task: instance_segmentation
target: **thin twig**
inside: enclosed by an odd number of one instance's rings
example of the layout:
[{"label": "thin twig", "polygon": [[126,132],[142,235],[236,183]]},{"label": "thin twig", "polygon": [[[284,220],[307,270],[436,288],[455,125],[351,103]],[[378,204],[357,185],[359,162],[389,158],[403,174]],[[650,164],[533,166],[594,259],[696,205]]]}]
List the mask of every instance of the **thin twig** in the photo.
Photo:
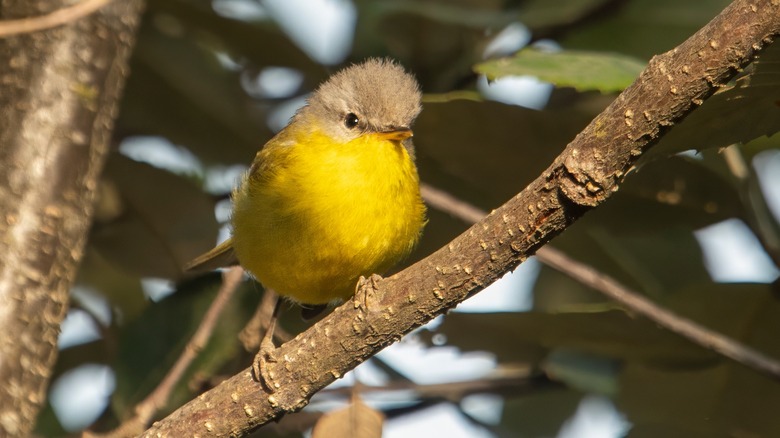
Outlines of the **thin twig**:
[{"label": "thin twig", "polygon": [[446,212],[468,223],[476,223],[486,216],[487,212],[467,202],[463,201],[448,193],[424,183],[420,183],[421,195],[426,202],[433,207],[441,211]]},{"label": "thin twig", "polygon": [[149,422],[158,409],[166,404],[174,385],[179,381],[192,362],[208,342],[218,322],[219,317],[241,282],[244,272],[241,267],[233,267],[223,272],[223,283],[214,300],[204,316],[198,328],[186,346],[183,352],[169,372],[154,391],[143,401],[136,408],[137,415],[142,419],[145,424]]},{"label": "thin twig", "polygon": [[104,435],[93,434],[88,432],[84,433],[84,437],[121,437],[137,435],[147,427],[154,416],[167,402],[173,389],[202,349],[206,346],[215,328],[221,314],[232,297],[243,277],[244,270],[237,266],[224,271],[222,285],[211,305],[204,315],[202,320],[196,331],[185,347],[181,355],[157,387],[141,402],[135,407],[135,416],[121,424],[118,428]]},{"label": "thin twig", "polygon": [[429,398],[442,398],[456,402],[471,394],[480,393],[508,394],[519,395],[518,389],[525,388],[530,390],[536,388],[540,385],[546,385],[557,386],[545,377],[526,366],[503,367],[500,373],[496,373],[479,379],[433,384],[418,384],[411,381],[392,381],[381,386],[374,386],[361,384],[348,387],[326,388],[317,394],[324,396],[333,395],[345,397],[350,397],[356,392],[361,394],[379,392],[413,391],[417,400]]},{"label": "thin twig", "polygon": [[94,12],[113,0],[85,0],[57,10],[48,14],[34,17],[11,20],[0,21],[0,38],[3,38],[15,35],[35,32],[52,28],[77,20]]},{"label": "thin twig", "polygon": [[720,333],[716,332],[660,306],[638,293],[629,289],[610,277],[590,267],[572,259],[554,248],[546,247],[536,253],[540,261],[557,270],[621,303],[636,313],[646,317],[661,326],[703,347],[714,351],[739,363],[775,378],[780,378],[780,362],[762,353]]},{"label": "thin twig", "polygon": [[[774,378],[780,378],[780,362],[738,341],[703,326],[656,304],[641,294],[628,288],[609,276],[587,265],[573,259],[553,247],[544,246],[535,253],[539,261],[620,303],[632,311],[681,336],[698,345],[716,352],[748,367]],[[451,214],[467,222],[475,223],[488,213],[447,193],[421,183],[421,192],[424,199],[433,207]]]},{"label": "thin twig", "polygon": [[[361,396],[369,400],[370,394],[381,393],[400,393],[398,397],[408,396],[407,403],[402,404],[403,408],[386,408],[381,411],[391,419],[417,412],[437,403],[450,402],[457,404],[464,398],[473,394],[494,394],[509,397],[521,397],[535,391],[561,388],[560,383],[549,380],[544,374],[539,374],[525,366],[504,367],[499,373],[493,373],[480,379],[453,382],[438,384],[419,384],[409,381],[393,381],[380,386],[374,386],[361,384],[348,387],[326,388],[317,394],[325,404],[334,399]],[[322,416],[316,409],[299,412],[295,415],[285,416],[277,423],[270,424],[271,430],[281,435],[300,433],[312,427]]]}]

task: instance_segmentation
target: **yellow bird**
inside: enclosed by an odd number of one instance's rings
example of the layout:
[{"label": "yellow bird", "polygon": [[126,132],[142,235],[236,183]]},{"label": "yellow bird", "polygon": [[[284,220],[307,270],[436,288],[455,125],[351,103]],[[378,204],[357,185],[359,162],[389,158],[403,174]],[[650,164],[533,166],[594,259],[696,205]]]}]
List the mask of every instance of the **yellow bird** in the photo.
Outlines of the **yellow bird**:
[{"label": "yellow bird", "polygon": [[232,237],[209,252],[192,261],[186,269],[209,269],[239,263],[261,283],[282,296],[302,304],[319,305],[349,298],[353,296],[358,278],[384,272],[409,254],[417,244],[425,221],[425,208],[420,195],[418,174],[414,161],[411,126],[421,109],[421,94],[417,80],[392,60],[370,59],[363,63],[351,66],[333,75],[316,90],[286,126],[258,152],[251,167],[233,193]]}]

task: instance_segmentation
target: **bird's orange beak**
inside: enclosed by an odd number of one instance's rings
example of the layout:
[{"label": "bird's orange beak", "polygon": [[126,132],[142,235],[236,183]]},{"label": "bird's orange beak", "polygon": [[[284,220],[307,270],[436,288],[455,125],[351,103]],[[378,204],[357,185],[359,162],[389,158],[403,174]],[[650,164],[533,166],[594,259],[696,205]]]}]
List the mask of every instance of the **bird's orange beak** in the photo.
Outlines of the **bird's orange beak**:
[{"label": "bird's orange beak", "polygon": [[395,128],[395,129],[387,131],[376,133],[381,138],[392,141],[402,141],[412,137],[413,133],[411,129],[407,128]]}]

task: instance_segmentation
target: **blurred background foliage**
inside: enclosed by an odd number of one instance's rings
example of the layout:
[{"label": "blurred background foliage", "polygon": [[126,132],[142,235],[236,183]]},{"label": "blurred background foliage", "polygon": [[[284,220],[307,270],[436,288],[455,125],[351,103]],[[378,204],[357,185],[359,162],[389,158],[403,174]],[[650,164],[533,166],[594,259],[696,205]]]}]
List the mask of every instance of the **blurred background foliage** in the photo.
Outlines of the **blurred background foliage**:
[{"label": "blurred background foliage", "polygon": [[[723,0],[383,0],[324,0],[316,3],[347,11],[335,19],[343,47],[326,53],[307,46],[297,34],[315,15],[304,2],[292,2],[297,22],[282,14],[282,1],[228,0],[148,0],[115,130],[115,150],[106,166],[97,213],[66,326],[49,407],[39,419],[38,434],[55,437],[88,426],[104,431],[131,415],[133,406],[156,386],[194,331],[221,282],[217,273],[195,278],[182,275],[182,264],[216,244],[234,180],[312,88],[341,66],[372,56],[393,56],[418,77],[425,93],[424,109],[414,128],[421,180],[488,211],[509,199],[542,171],[576,134],[628,85],[652,55],[668,51],[704,25],[730,2]],[[780,437],[775,409],[780,401],[780,384],[658,328],[550,268],[523,270],[528,288],[516,282],[504,292],[516,305],[479,312],[453,312],[412,337],[420,351],[457,348],[458,356],[481,353],[490,359],[490,369],[466,377],[487,382],[479,397],[427,396],[414,373],[381,355],[362,376],[377,374],[382,385],[420,385],[417,392],[370,399],[389,418],[388,426],[445,404],[450,408],[448,422],[467,425],[447,436],[586,436],[571,431],[583,411],[601,419],[608,410],[620,426],[593,436],[668,437]],[[551,244],[651,297],[660,304],[779,358],[780,306],[776,281],[780,249],[777,215],[780,207],[780,139],[770,136],[780,129],[780,47],[775,47],[669,133],[608,203],[590,213]],[[248,365],[253,354],[244,351],[236,336],[253,312],[263,288],[247,282],[230,305],[209,344],[177,389],[165,413]],[[306,411],[257,432],[257,436],[300,436],[315,420],[318,412],[348,400],[341,393],[321,394]],[[469,226],[445,212],[432,210],[422,243],[408,264],[428,255]],[[107,383],[84,400],[77,387],[62,387],[81,370],[101,370]],[[502,84],[520,75],[532,75],[555,86],[525,78],[526,107],[510,103]],[[736,244],[713,251],[710,241],[725,224],[743,231]],[[417,426],[400,427],[409,437],[447,428],[432,416]],[[522,390],[489,383],[507,370],[521,370]],[[280,324],[291,333],[306,329],[296,312],[287,311]],[[584,400],[598,401],[603,409],[587,411]],[[67,338],[75,325],[83,335]],[[443,362],[429,362],[425,367],[447,367]],[[339,45],[326,37],[319,43]],[[314,22],[330,19],[322,13]]]}]

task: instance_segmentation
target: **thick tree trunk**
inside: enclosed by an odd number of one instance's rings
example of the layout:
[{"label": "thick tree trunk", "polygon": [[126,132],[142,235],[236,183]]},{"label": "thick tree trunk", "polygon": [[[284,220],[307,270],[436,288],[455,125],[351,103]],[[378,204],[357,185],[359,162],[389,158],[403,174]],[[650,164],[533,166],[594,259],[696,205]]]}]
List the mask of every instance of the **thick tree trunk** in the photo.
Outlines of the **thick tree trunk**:
[{"label": "thick tree trunk", "polygon": [[[46,399],[46,390],[56,356],[59,327],[67,308],[68,292],[74,278],[91,221],[95,192],[106,155],[119,97],[127,72],[127,62],[142,4],[141,0],[125,0],[110,3],[92,14],[55,28],[0,39],[0,210],[0,386],[0,436],[29,436],[38,412]],[[4,1],[0,2],[0,27],[9,20],[38,17],[73,3],[56,0]]]}]

